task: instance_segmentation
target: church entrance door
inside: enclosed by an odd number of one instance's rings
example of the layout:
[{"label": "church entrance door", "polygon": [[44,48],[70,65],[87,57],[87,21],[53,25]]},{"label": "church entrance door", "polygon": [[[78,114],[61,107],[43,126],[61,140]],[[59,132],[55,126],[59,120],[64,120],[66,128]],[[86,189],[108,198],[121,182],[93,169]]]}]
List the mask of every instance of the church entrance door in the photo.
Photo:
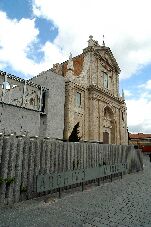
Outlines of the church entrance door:
[{"label": "church entrance door", "polygon": [[107,132],[103,132],[103,144],[109,144],[109,133]]}]

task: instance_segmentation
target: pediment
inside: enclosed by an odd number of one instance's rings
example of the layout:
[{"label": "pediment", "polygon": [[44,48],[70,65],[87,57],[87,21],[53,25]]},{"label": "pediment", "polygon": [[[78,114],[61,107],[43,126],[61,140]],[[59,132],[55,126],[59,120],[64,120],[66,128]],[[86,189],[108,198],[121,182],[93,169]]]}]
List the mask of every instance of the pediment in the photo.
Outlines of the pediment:
[{"label": "pediment", "polygon": [[120,72],[121,71],[119,66],[114,56],[109,47],[101,46],[101,47],[97,49],[96,47],[95,51],[95,55],[96,53],[97,57],[101,58],[99,59],[102,60],[104,64],[108,64],[109,67],[110,65],[113,69],[114,67],[119,74]]}]

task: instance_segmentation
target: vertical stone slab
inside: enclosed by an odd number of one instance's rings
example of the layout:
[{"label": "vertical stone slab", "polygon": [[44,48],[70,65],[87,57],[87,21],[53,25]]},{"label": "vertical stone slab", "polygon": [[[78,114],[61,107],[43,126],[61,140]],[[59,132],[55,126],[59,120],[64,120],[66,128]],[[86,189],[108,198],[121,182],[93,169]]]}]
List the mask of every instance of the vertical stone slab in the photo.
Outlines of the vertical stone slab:
[{"label": "vertical stone slab", "polygon": [[67,156],[68,154],[67,160],[68,170],[72,169],[71,168],[71,147],[70,149],[71,146],[69,142],[67,142]]},{"label": "vertical stone slab", "polygon": [[119,152],[119,146],[116,146],[117,156],[117,163],[119,163],[119,159],[120,153],[119,155],[120,150]]},{"label": "vertical stone slab", "polygon": [[74,167],[73,163],[74,157],[74,143],[72,142],[70,142],[70,167],[72,171]]},{"label": "vertical stone slab", "polygon": [[58,142],[58,147],[57,145],[58,149],[58,168],[57,172],[59,172],[59,173],[63,171],[63,161],[62,157],[63,143],[62,142]]},{"label": "vertical stone slab", "polygon": [[29,152],[30,141],[29,138],[26,137],[24,140],[23,153],[22,171],[21,176],[21,199],[24,200],[26,199],[28,187],[28,163],[30,150]]},{"label": "vertical stone slab", "polygon": [[61,160],[61,172],[63,172],[64,168],[65,163],[64,165],[65,160],[64,153],[64,146],[63,142],[60,142],[60,152],[61,158],[60,156]]},{"label": "vertical stone slab", "polygon": [[33,189],[35,197],[36,195],[36,179],[38,174],[39,176],[40,170],[40,155],[41,143],[41,139],[37,138],[36,140],[35,138],[35,145],[34,149],[35,148],[34,163],[34,171],[33,175],[34,173],[33,179],[34,177],[34,182]]},{"label": "vertical stone slab", "polygon": [[110,148],[110,144],[108,144],[107,147],[107,164],[111,164],[110,163],[111,158],[110,160],[111,153]]},{"label": "vertical stone slab", "polygon": [[93,162],[94,164],[93,156],[95,155],[93,153],[94,149],[93,151],[94,147],[94,143],[91,143],[90,146],[90,167],[93,168]]},{"label": "vertical stone slab", "polygon": [[121,163],[122,157],[121,159],[122,155],[121,145],[119,145],[118,148],[119,153],[118,158],[118,163]]},{"label": "vertical stone slab", "polygon": [[35,151],[35,139],[31,138],[30,140],[29,153],[28,168],[28,189],[27,193],[28,195],[28,199],[31,199],[33,197],[34,187],[34,167]]},{"label": "vertical stone slab", "polygon": [[83,168],[86,168],[87,164],[87,144],[85,143],[83,143]]},{"label": "vertical stone slab", "polygon": [[50,167],[50,172],[53,173],[55,169],[55,168],[54,164],[55,166],[54,162],[56,147],[56,143],[53,141],[51,141],[51,147],[50,160],[50,164],[51,162]]},{"label": "vertical stone slab", "polygon": [[106,144],[104,144],[103,146],[102,144],[103,152],[103,160],[107,165],[107,154],[108,156],[107,152],[108,154],[108,149],[106,148],[108,148]]},{"label": "vertical stone slab", "polygon": [[101,165],[103,164],[103,157],[104,159],[103,150],[103,146],[104,145],[100,144],[98,146],[98,164]]},{"label": "vertical stone slab", "polygon": [[39,174],[40,168],[40,155],[41,143],[41,139],[37,139],[35,142],[35,152],[34,167],[34,174],[37,176]]},{"label": "vertical stone slab", "polygon": [[44,174],[45,172],[45,158],[46,146],[44,138],[42,141],[41,139],[41,146],[40,150],[41,148],[40,153],[40,174]]},{"label": "vertical stone slab", "polygon": [[121,164],[123,162],[123,158],[124,154],[123,145],[119,145],[121,146]]},{"label": "vertical stone slab", "polygon": [[127,145],[124,145],[124,162],[126,162],[127,156]]},{"label": "vertical stone slab", "polygon": [[57,174],[58,170],[58,157],[60,146],[58,142],[55,142],[56,145],[55,150],[54,156],[55,154],[54,158],[55,156],[54,161],[54,170]]},{"label": "vertical stone slab", "polygon": [[114,146],[115,152],[115,163],[118,163],[118,154],[117,145]]},{"label": "vertical stone slab", "polygon": [[97,143],[96,146],[96,151],[95,156],[96,162],[95,160],[96,164],[94,165],[98,166],[99,164],[99,143]]},{"label": "vertical stone slab", "polygon": [[74,144],[74,148],[73,161],[73,168],[76,169],[78,168],[78,156],[77,158],[78,154],[78,152],[79,146],[78,148],[79,144],[78,142],[74,142],[76,143],[72,143]]},{"label": "vertical stone slab", "polygon": [[46,173],[50,173],[50,144],[49,140],[46,140],[45,143],[45,147],[46,145],[45,150],[45,171]]},{"label": "vertical stone slab", "polygon": [[88,143],[88,148],[87,153],[88,151],[87,155],[88,159],[88,168],[91,168],[91,143]]},{"label": "vertical stone slab", "polygon": [[82,167],[83,159],[83,142],[80,142],[79,145],[78,153],[78,157],[79,163],[78,168],[80,169],[84,168]]},{"label": "vertical stone slab", "polygon": [[86,143],[85,146],[85,168],[89,167],[88,166],[88,143]]},{"label": "vertical stone slab", "polygon": [[[3,180],[7,178],[8,168],[9,153],[10,151],[10,138],[8,137],[4,137],[3,140],[2,154],[1,159],[0,174],[0,176],[2,179]],[[5,204],[5,200],[6,186],[5,182],[3,182],[0,186],[0,204]]]},{"label": "vertical stone slab", "polygon": [[12,179],[14,178],[15,181],[11,181],[13,182],[8,186],[7,197],[7,202],[8,204],[12,204],[14,201],[14,196],[13,192],[15,184],[16,179],[15,178],[15,173],[16,159],[17,143],[18,142],[16,137],[12,136],[10,136],[10,151],[9,156],[8,167],[8,171],[7,178]]},{"label": "vertical stone slab", "polygon": [[89,156],[90,158],[89,149],[90,143],[86,143],[86,168],[89,168]]},{"label": "vertical stone slab", "polygon": [[63,145],[63,170],[64,172],[68,170],[68,153],[67,142],[64,142]]},{"label": "vertical stone slab", "polygon": [[96,143],[95,148],[95,167],[98,166],[97,154],[98,146],[100,144]]},{"label": "vertical stone slab", "polygon": [[23,151],[23,147],[24,141],[22,137],[20,138],[18,138],[17,143],[17,148],[16,159],[15,174],[14,192],[14,202],[19,202],[20,198],[20,194],[21,178],[22,167]]},{"label": "vertical stone slab", "polygon": [[3,141],[3,137],[4,139],[3,135],[0,135],[0,165],[1,163],[2,153]]},{"label": "vertical stone slab", "polygon": [[114,164],[114,157],[115,159],[114,154],[114,145],[109,145],[110,155],[110,164]]}]

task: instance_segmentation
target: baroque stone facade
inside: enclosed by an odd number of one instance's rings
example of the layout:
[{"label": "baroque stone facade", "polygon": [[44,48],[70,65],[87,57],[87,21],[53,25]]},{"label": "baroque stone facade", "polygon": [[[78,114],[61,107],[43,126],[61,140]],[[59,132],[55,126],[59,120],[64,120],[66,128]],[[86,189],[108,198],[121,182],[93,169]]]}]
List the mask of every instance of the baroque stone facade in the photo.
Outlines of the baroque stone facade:
[{"label": "baroque stone facade", "polygon": [[99,141],[104,143],[119,144],[128,144],[127,123],[127,110],[124,98],[124,95],[120,98],[119,89],[119,79],[120,69],[109,47],[106,47],[104,41],[102,46],[90,36],[88,42],[88,47],[83,49],[83,53],[75,57],[69,56],[69,60],[61,64],[56,63],[53,67],[53,71],[65,77],[65,119],[64,138],[68,139],[76,122],[80,122],[80,135],[82,140]]}]

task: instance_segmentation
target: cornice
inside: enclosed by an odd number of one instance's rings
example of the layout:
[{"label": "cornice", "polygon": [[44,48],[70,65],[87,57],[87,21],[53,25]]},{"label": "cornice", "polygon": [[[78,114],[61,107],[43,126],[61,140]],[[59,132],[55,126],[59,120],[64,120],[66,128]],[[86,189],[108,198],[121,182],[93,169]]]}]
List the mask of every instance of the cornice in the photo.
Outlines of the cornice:
[{"label": "cornice", "polygon": [[88,88],[89,91],[92,92],[93,92],[93,91],[101,94],[102,95],[106,96],[106,97],[111,99],[121,104],[125,104],[124,100],[122,98],[114,96],[111,92],[106,89],[102,88],[100,88],[94,85],[90,85]]}]

